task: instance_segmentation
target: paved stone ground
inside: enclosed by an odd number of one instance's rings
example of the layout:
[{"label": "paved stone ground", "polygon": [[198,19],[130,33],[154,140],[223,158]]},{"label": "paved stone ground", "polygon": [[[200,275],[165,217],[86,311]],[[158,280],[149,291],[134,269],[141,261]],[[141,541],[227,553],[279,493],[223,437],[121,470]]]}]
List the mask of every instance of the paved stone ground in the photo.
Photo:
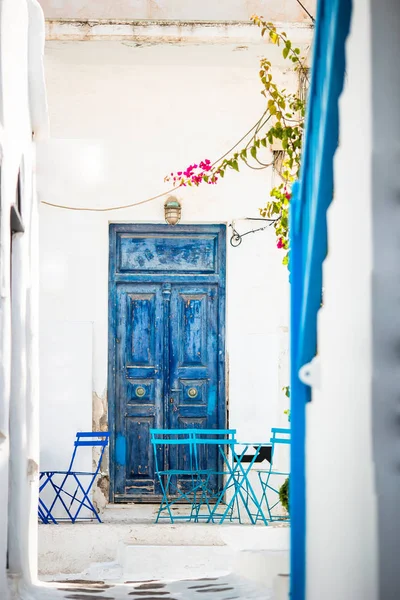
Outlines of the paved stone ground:
[{"label": "paved stone ground", "polygon": [[34,591],[34,596],[42,600],[63,598],[67,600],[178,600],[199,600],[208,598],[214,600],[273,600],[272,590],[264,590],[253,583],[232,575],[216,578],[205,578],[171,582],[163,581],[127,581],[123,583],[110,583],[98,581],[90,581],[82,579],[54,582],[45,584]]}]

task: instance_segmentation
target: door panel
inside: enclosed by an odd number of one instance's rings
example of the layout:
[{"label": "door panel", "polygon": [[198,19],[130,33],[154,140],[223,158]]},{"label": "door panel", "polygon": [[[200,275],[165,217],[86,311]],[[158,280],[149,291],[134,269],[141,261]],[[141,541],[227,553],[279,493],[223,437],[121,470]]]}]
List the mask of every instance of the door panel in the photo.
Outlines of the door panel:
[{"label": "door panel", "polygon": [[[167,404],[168,410],[167,420],[170,428],[205,428],[209,429],[218,427],[217,393],[218,381],[218,287],[214,285],[200,284],[195,286],[182,285],[173,287],[171,297],[170,344],[170,400]],[[200,469],[216,469],[218,464],[216,448],[208,447],[207,450],[201,448]],[[169,469],[186,469],[187,459],[184,449],[178,446],[170,452]]]},{"label": "door panel", "polygon": [[124,448],[120,458],[116,456],[116,493],[121,495],[154,494],[154,462],[150,441],[150,428],[163,426],[163,355],[164,351],[163,336],[163,301],[161,285],[136,285],[123,284],[118,286],[117,301],[117,367],[116,386],[118,402],[116,407],[117,445]]}]

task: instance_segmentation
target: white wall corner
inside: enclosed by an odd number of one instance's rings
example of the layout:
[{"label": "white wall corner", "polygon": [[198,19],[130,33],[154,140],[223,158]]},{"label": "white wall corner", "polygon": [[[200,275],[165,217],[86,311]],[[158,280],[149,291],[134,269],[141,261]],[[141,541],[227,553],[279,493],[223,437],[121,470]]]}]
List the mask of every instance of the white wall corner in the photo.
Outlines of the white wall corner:
[{"label": "white wall corner", "polygon": [[37,0],[27,0],[29,20],[28,33],[28,72],[29,104],[31,119],[32,131],[35,140],[46,139],[49,135],[49,119],[44,68],[45,25],[45,21],[43,11]]}]

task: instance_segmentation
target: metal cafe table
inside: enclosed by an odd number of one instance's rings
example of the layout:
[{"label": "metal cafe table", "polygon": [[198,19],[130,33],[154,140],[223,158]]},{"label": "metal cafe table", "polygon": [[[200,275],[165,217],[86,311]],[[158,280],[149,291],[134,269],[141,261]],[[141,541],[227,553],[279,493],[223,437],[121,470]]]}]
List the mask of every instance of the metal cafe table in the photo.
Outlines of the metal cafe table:
[{"label": "metal cafe table", "polygon": [[[267,443],[239,443],[236,438],[236,429],[150,429],[151,441],[153,446],[155,463],[155,471],[161,491],[162,498],[156,520],[167,519],[171,522],[182,521],[221,523],[227,518],[231,521],[235,519],[241,521],[241,505],[253,525],[260,520],[267,526],[268,521],[263,512],[261,499],[255,491],[249,478],[250,472],[262,448],[271,444]],[[174,446],[180,454],[181,458],[177,469],[160,468],[161,457],[165,456],[165,451]],[[201,455],[205,448],[216,448],[219,456],[217,469],[202,468]],[[174,514],[174,510],[183,504],[190,505],[188,514]],[[215,491],[210,483],[216,479],[223,478],[222,489]],[[254,453],[249,462],[244,462],[249,447],[254,447]],[[228,494],[229,500],[225,501]]]}]

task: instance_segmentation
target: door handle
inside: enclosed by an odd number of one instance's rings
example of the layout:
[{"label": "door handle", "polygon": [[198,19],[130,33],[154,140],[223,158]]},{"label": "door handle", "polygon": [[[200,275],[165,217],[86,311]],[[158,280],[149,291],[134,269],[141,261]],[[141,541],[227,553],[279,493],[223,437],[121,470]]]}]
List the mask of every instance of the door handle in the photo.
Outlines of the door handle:
[{"label": "door handle", "polygon": [[173,392],[182,392],[183,390],[179,388],[171,388],[170,391]]}]

